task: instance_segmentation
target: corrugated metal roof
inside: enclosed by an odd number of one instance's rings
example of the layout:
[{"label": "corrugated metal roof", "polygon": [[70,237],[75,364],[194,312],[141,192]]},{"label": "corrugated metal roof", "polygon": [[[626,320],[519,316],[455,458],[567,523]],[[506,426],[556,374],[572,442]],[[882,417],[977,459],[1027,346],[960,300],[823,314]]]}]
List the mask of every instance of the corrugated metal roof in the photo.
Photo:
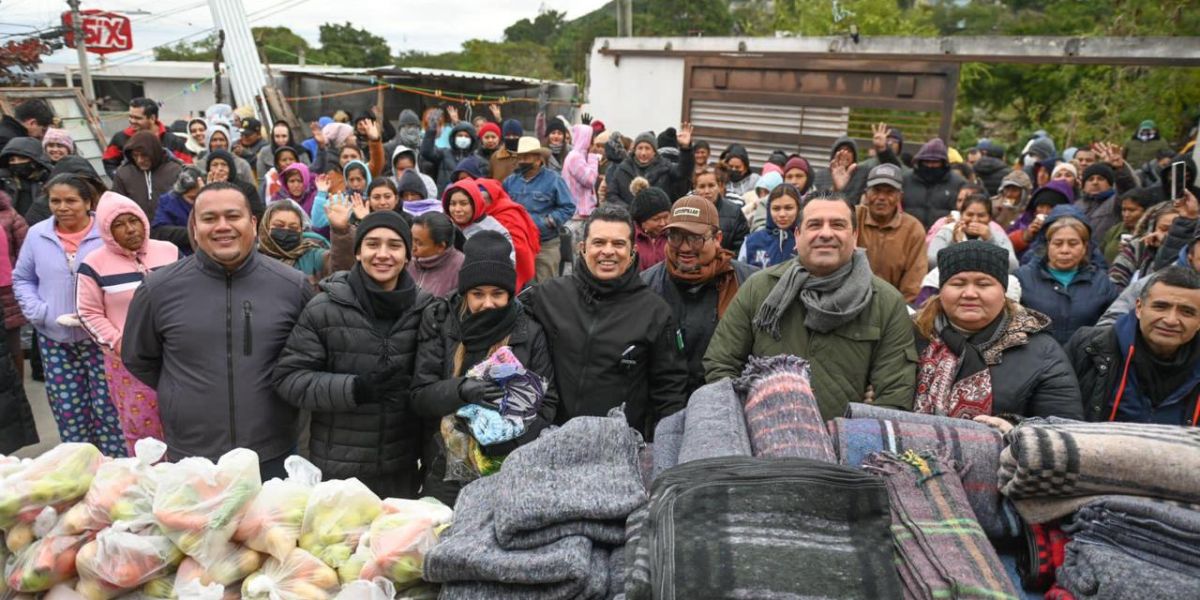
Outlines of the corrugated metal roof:
[{"label": "corrugated metal roof", "polygon": [[536,85],[550,82],[546,80],[516,76],[442,69],[418,67],[387,67],[372,70],[376,75],[395,75],[406,74],[427,77],[451,79],[469,79],[516,83]]}]

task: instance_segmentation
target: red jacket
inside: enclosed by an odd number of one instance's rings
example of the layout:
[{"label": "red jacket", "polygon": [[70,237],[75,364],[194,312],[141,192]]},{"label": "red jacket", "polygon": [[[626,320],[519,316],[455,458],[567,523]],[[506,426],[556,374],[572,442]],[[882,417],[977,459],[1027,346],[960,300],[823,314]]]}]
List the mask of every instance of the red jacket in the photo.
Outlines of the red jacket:
[{"label": "red jacket", "polygon": [[[101,157],[108,173],[111,176],[124,160],[124,151],[126,143],[137,131],[132,127],[128,127],[113,136]],[[194,157],[186,148],[186,141],[168,130],[163,124],[159,122],[158,136],[163,146],[184,164],[189,165],[193,163]]]},{"label": "red jacket", "polygon": [[504,190],[500,181],[493,179],[477,179],[476,182],[490,195],[490,202],[485,203],[484,213],[493,217],[508,230],[513,241],[516,258],[517,289],[521,290],[527,282],[532,281],[535,275],[535,259],[540,250],[540,235],[536,225],[524,207],[514,201]]}]

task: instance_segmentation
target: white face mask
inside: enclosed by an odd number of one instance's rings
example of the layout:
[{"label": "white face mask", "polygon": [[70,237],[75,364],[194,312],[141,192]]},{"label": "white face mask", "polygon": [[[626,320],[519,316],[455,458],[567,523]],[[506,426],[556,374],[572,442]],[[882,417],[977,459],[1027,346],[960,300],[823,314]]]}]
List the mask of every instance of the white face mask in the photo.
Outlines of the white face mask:
[{"label": "white face mask", "polygon": [[457,148],[463,150],[468,149],[471,145],[471,139],[467,137],[456,137],[454,141]]},{"label": "white face mask", "polygon": [[1027,167],[1031,167],[1038,162],[1037,158],[1032,155],[1026,155],[1023,159],[1023,164]]}]

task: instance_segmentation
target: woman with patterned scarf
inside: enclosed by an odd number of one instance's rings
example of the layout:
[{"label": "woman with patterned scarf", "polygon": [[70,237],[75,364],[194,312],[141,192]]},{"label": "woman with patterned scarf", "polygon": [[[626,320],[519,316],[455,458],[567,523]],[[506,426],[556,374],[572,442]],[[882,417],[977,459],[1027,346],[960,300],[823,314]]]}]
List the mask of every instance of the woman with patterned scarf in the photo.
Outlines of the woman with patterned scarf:
[{"label": "woman with patterned scarf", "polygon": [[272,203],[267,208],[259,224],[258,240],[259,252],[304,272],[315,288],[318,281],[336,271],[346,270],[352,267],[355,261],[352,249],[354,232],[350,229],[349,220],[351,210],[349,201],[333,201],[326,207],[331,226],[332,246],[321,235],[311,232],[311,224],[306,213],[295,201],[286,198]]},{"label": "woman with patterned scarf", "polygon": [[1047,331],[1049,318],[1005,298],[1008,276],[1008,253],[1003,248],[972,239],[943,249],[937,257],[940,280],[939,291],[915,317],[916,341],[919,356],[916,393],[913,406],[915,412],[994,422],[987,417],[1000,416],[1014,421],[1027,416],[1052,416],[1082,419],[1082,402],[1078,383],[1064,351]]}]

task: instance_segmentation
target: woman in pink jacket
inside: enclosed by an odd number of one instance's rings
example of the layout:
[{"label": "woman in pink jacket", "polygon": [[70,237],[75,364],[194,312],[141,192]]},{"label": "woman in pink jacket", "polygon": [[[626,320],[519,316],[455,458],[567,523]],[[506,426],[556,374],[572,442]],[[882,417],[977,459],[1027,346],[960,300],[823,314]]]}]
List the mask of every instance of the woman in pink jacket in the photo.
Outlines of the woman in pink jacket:
[{"label": "woman in pink jacket", "polygon": [[83,327],[103,350],[105,362],[105,374],[112,400],[117,410],[128,450],[132,456],[134,442],[145,437],[164,439],[155,390],[131,375],[121,363],[120,354],[123,330],[129,305],[136,289],[149,272],[178,260],[180,256],[178,248],[170,242],[150,239],[149,220],[141,208],[129,198],[107,191],[101,198],[95,212],[104,246],[88,255],[79,268],[76,288],[78,315]]},{"label": "woman in pink jacket", "polygon": [[582,221],[595,209],[597,203],[594,188],[598,172],[600,154],[591,152],[593,131],[589,125],[580,124],[572,127],[572,149],[564,160],[562,171],[562,176],[575,202],[576,208],[573,220]]}]

